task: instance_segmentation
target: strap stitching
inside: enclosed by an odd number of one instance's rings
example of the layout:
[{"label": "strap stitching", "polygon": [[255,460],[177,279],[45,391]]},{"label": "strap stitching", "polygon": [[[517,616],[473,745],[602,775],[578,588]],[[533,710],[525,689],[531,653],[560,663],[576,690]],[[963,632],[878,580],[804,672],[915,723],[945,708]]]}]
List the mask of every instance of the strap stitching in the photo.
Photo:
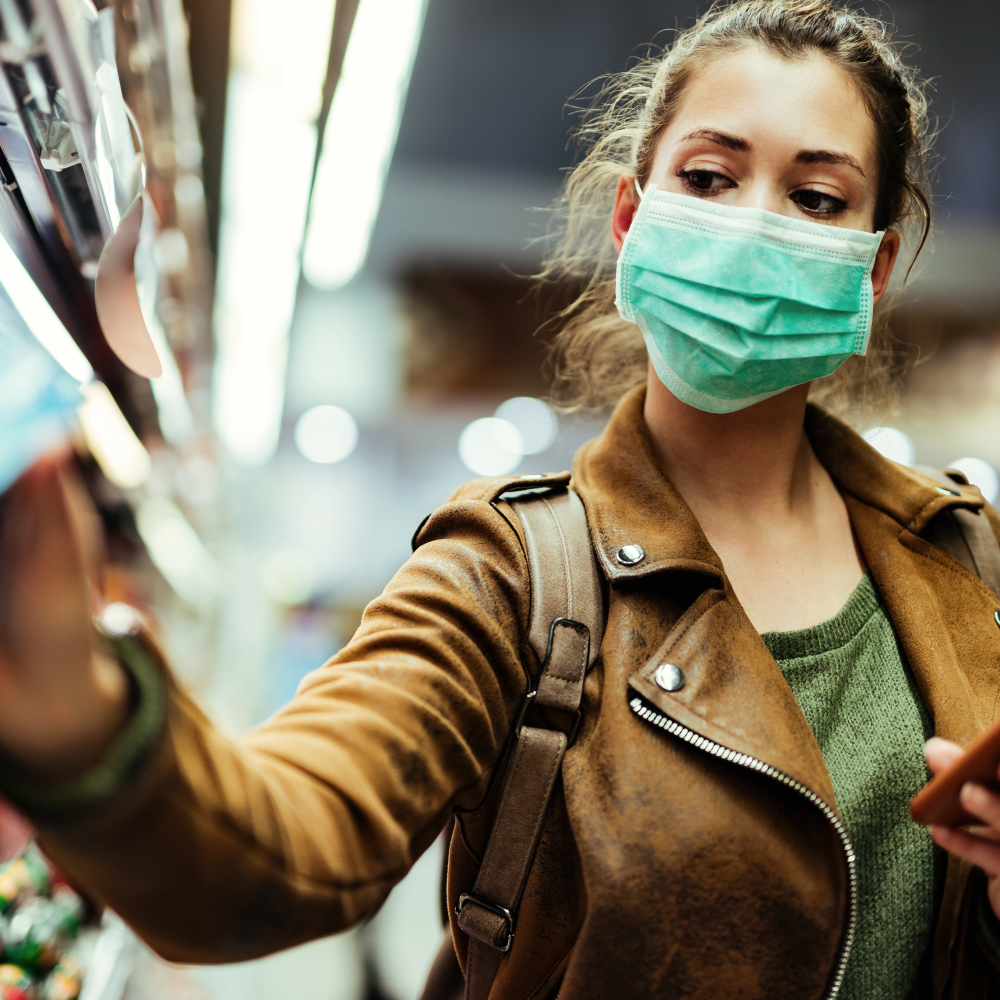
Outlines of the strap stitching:
[{"label": "strap stitching", "polygon": [[[559,684],[573,687],[579,685],[582,677],[574,679],[562,677],[557,675],[548,675],[546,679],[548,681]],[[581,676],[583,671],[581,669]]]},{"label": "strap stitching", "polygon": [[569,550],[560,520],[554,510],[548,497],[543,497],[542,502],[556,529],[556,535],[560,544],[559,549],[562,559],[564,574],[563,579],[565,583],[566,603],[568,611],[567,617],[574,618],[573,597],[573,588],[569,582],[572,578],[570,567]]}]

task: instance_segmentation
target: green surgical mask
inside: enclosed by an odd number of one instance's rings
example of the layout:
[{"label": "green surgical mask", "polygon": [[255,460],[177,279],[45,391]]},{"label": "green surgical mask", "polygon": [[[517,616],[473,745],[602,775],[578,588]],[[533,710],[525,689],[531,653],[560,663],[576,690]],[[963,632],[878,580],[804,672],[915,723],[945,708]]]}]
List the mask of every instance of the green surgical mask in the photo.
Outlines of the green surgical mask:
[{"label": "green surgical mask", "polygon": [[871,273],[884,232],[869,233],[785,217],[763,210],[719,205],[694,197],[661,192],[651,185],[641,199],[617,263],[616,304],[621,317],[640,325],[655,373],[678,398],[699,409],[719,413],[742,409],[794,386],[831,373],[853,354],[866,354],[871,330],[873,299]]}]

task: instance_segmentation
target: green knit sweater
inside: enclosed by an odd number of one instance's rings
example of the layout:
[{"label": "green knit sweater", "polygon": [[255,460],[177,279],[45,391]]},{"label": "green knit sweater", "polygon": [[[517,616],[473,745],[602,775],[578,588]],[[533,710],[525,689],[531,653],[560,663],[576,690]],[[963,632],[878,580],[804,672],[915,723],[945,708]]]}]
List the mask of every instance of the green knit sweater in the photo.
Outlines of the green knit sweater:
[{"label": "green knit sweater", "polygon": [[907,1000],[918,988],[920,965],[929,944],[935,909],[935,876],[942,878],[941,855],[925,830],[908,819],[908,802],[929,778],[921,746],[933,732],[931,720],[902,656],[894,632],[870,577],[866,575],[837,616],[817,626],[792,632],[765,634],[762,638],[777,661],[817,739],[831,776],[839,810],[847,825],[858,859],[860,911],[856,937],[840,997],[846,1000]]}]

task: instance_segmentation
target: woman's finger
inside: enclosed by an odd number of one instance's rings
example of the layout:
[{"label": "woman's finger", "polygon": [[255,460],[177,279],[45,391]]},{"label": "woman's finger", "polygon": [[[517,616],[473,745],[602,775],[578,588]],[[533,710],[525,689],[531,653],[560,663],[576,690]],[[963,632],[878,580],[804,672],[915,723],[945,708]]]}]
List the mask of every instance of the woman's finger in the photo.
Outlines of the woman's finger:
[{"label": "woman's finger", "polygon": [[960,801],[963,807],[985,825],[1000,830],[1000,795],[995,792],[976,782],[966,782],[960,792]]},{"label": "woman's finger", "polygon": [[994,827],[981,825],[976,825],[972,826],[967,826],[966,829],[975,836],[979,837],[985,840],[1000,842],[1000,829]]},{"label": "woman's finger", "polygon": [[13,485],[5,498],[0,535],[0,642],[7,659],[26,668],[37,663],[55,663],[75,645],[89,646],[90,598],[78,532],[73,522],[60,472],[66,457],[54,454],[45,456]]},{"label": "woman's finger", "polygon": [[930,770],[935,774],[947,768],[962,756],[965,751],[957,744],[939,737],[933,737],[925,742],[924,751]]},{"label": "woman's finger", "polygon": [[92,609],[96,612],[103,603],[101,599],[102,581],[102,572],[105,556],[103,531],[100,518],[72,454],[67,450],[65,456],[55,456],[62,459],[58,466],[58,474],[70,523],[84,569],[92,590]]},{"label": "woman's finger", "polygon": [[981,868],[990,876],[1000,875],[1000,843],[978,837],[962,829],[937,825],[927,827],[933,840],[945,850]]}]

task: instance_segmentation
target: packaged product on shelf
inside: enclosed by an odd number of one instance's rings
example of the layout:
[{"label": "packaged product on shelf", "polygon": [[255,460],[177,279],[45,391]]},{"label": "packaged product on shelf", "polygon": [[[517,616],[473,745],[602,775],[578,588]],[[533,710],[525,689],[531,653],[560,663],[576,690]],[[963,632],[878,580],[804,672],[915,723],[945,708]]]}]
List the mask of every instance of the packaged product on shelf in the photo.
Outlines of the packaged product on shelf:
[{"label": "packaged product on shelf", "polygon": [[36,849],[29,847],[25,852],[0,867],[0,913],[8,911],[20,896],[38,894],[47,891],[50,885],[48,866]]},{"label": "packaged product on shelf", "polygon": [[0,920],[0,940],[3,944],[3,958],[37,972],[50,969],[55,965],[59,952],[67,947],[72,937],[64,929],[65,915],[62,908],[51,899],[35,898],[20,906],[11,914]]},{"label": "packaged product on shelf", "polygon": [[15,964],[0,965],[0,1000],[33,1000],[37,995],[35,981],[25,969]]},{"label": "packaged product on shelf", "polygon": [[71,951],[76,945],[84,912],[83,901],[47,862],[32,843],[17,857],[0,867],[0,963],[0,1000],[76,1000],[82,989],[83,971],[80,961]]},{"label": "packaged product on shelf", "polygon": [[79,963],[70,953],[62,957],[43,986],[40,1000],[77,1000],[80,994],[82,986],[82,969]]}]

